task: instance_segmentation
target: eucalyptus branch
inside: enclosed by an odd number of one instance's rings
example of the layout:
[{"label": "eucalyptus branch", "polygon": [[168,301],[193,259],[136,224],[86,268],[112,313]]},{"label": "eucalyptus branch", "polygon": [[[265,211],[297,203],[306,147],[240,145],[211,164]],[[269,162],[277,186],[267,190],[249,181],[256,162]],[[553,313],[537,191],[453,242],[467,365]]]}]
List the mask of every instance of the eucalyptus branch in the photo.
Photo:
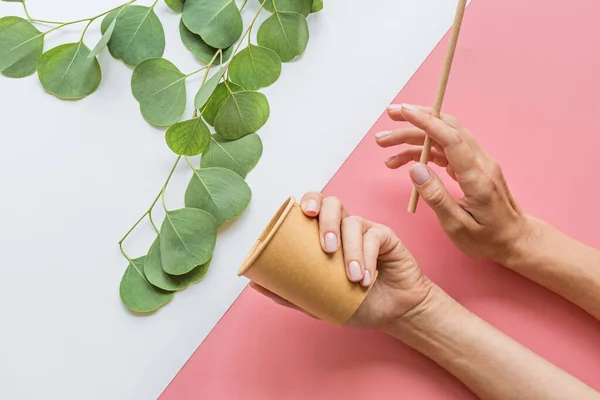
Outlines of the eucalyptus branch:
[{"label": "eucalyptus branch", "polygon": [[241,37],[232,55],[227,64],[227,66],[226,73],[228,77],[229,67],[231,65],[231,61],[233,58],[238,52],[242,42],[243,42],[247,35],[250,39],[250,33],[258,17],[263,9],[265,4],[267,0],[263,0],[263,1],[260,6],[248,27]]},{"label": "eucalyptus branch", "polygon": [[26,7],[24,1],[23,4],[27,17],[30,22],[44,23],[49,24],[55,24],[60,26],[51,29],[43,34],[51,33],[50,32],[68,25],[89,21],[93,21],[120,8],[124,8],[138,0],[132,0],[128,2],[117,7],[113,8],[95,16],[90,17],[72,21],[65,22],[57,21],[44,20],[31,18],[31,17]]}]

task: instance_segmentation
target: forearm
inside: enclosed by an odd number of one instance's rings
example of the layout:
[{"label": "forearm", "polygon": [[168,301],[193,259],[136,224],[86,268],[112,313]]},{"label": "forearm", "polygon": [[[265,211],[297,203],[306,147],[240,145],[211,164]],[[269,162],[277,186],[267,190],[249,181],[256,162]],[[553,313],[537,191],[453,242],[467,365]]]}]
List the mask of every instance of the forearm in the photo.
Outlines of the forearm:
[{"label": "forearm", "polygon": [[439,288],[435,287],[425,305],[395,324],[386,332],[433,360],[464,383],[468,387],[481,399],[576,399],[581,400],[600,399],[600,395],[588,386],[535,354],[488,324],[457,303]]},{"label": "forearm", "polygon": [[522,241],[516,244],[508,259],[503,264],[518,273],[532,280],[567,299],[587,311],[596,318],[600,320],[600,251],[587,246],[566,235],[547,223],[531,218],[531,233]]}]

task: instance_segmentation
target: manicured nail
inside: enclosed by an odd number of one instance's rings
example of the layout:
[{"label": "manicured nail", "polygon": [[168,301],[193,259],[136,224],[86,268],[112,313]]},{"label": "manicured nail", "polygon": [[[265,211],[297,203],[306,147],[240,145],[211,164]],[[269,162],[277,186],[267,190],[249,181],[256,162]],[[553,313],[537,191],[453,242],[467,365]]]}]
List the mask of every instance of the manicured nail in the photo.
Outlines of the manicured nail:
[{"label": "manicured nail", "polygon": [[412,105],[404,103],[402,103],[401,107],[406,109],[410,111],[418,111],[418,108]]},{"label": "manicured nail", "polygon": [[335,253],[338,249],[338,247],[337,238],[335,234],[331,232],[328,232],[325,236],[325,248],[326,252],[331,253]]},{"label": "manicured nail", "polygon": [[383,132],[376,133],[375,136],[378,139],[380,139],[388,136],[391,132],[392,131],[381,131]]},{"label": "manicured nail", "polygon": [[401,104],[391,104],[389,105],[388,106],[388,110],[399,110],[403,107],[402,106]]},{"label": "manicured nail", "polygon": [[392,156],[386,159],[386,160],[383,162],[387,164],[388,163],[396,158],[395,154],[394,156]]},{"label": "manicured nail", "polygon": [[311,199],[306,202],[305,207],[304,207],[306,212],[316,213],[318,208],[318,206],[316,201],[312,199]]},{"label": "manicured nail", "polygon": [[362,281],[362,285],[365,286],[369,286],[371,283],[371,275],[369,270],[366,270],[365,273],[364,277]]},{"label": "manicured nail", "polygon": [[353,281],[360,281],[362,277],[362,271],[360,265],[357,261],[351,261],[348,266],[349,274],[350,279]]},{"label": "manicured nail", "polygon": [[416,163],[411,167],[410,172],[410,173],[417,185],[422,185],[427,182],[430,178],[430,174],[428,169],[424,164],[420,163]]}]

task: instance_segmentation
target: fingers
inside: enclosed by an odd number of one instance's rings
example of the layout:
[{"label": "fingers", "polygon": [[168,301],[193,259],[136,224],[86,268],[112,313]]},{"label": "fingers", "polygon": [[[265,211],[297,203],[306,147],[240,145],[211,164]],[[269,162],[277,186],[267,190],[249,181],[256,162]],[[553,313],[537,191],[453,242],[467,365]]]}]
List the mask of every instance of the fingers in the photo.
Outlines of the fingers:
[{"label": "fingers", "polygon": [[341,247],[341,235],[340,228],[342,219],[348,215],[340,200],[335,197],[325,197],[322,201],[319,217],[319,225],[321,244],[324,251],[328,253],[334,253]]},{"label": "fingers", "polygon": [[[391,119],[395,121],[407,121],[404,116],[402,112],[402,104],[393,104],[388,107],[388,114]],[[454,128],[458,128],[461,126],[459,121],[453,116],[447,114],[441,113],[440,119],[449,125]],[[429,114],[433,113],[433,107],[415,106],[419,110],[424,113]]]},{"label": "fingers", "polygon": [[348,279],[354,282],[361,282],[365,275],[363,252],[363,222],[361,218],[356,216],[350,216],[342,220],[342,235],[343,251]]},{"label": "fingers", "polygon": [[462,226],[464,226],[472,221],[466,211],[460,207],[448,192],[445,186],[436,174],[424,164],[418,163],[411,167],[410,172],[411,178],[420,195],[423,199],[434,211],[446,231],[454,231]]},{"label": "fingers", "polygon": [[365,265],[365,275],[362,282],[363,286],[369,286],[372,282],[375,276],[375,272],[377,268],[378,259],[380,254],[392,250],[387,248],[390,244],[394,245],[397,240],[393,241],[391,229],[386,229],[381,226],[373,224],[366,232],[363,236],[363,254]]},{"label": "fingers", "polygon": [[320,192],[307,192],[302,198],[300,204],[303,211],[307,216],[311,217],[315,217],[319,214],[321,207],[322,200],[322,196]]},{"label": "fingers", "polygon": [[[376,141],[379,146],[383,148],[405,144],[414,145],[423,145],[425,138],[425,132],[419,128],[411,127],[410,128],[400,129],[397,130],[380,132],[375,135]],[[438,143],[433,142],[433,147],[441,151],[441,148]]]},{"label": "fingers", "polygon": [[[396,169],[412,161],[419,161],[420,159],[423,148],[422,146],[416,146],[411,148],[404,150],[397,154],[385,160],[385,163],[387,167],[392,169]],[[430,161],[441,167],[445,167],[448,165],[448,161],[445,155],[437,150],[432,149],[430,155]]]}]

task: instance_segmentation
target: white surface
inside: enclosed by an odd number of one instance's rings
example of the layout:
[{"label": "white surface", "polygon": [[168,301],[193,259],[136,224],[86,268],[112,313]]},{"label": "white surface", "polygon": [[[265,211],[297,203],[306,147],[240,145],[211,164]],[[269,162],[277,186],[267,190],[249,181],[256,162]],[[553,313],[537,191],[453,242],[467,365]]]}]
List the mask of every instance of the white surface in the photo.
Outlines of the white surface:
[{"label": "white surface", "polygon": [[[212,265],[204,281],[176,295],[173,301],[151,317],[133,316],[123,308],[117,291],[126,263],[118,251],[117,241],[147,208],[163,182],[174,159],[164,142],[164,133],[143,121],[129,88],[131,70],[104,52],[99,57],[104,76],[99,91],[81,102],[64,102],[44,93],[35,75],[18,81],[0,76],[1,141],[0,150],[0,204],[2,209],[0,303],[0,399],[156,399],[248,283],[236,275],[237,268],[273,212],[288,195],[300,196],[306,191],[323,187],[452,24],[455,0],[376,0],[370,1],[326,0],[323,12],[309,17],[311,39],[306,53],[296,62],[284,65],[281,79],[265,91],[271,104],[271,117],[260,133],[264,143],[264,155],[248,180],[253,190],[253,202],[242,217],[220,233]],[[96,14],[121,3],[117,0],[90,2],[29,0],[29,10],[35,18],[69,20]],[[165,56],[187,73],[197,68],[197,64],[178,39],[178,18],[161,1],[156,8],[168,36]],[[136,257],[145,253],[152,239],[150,225],[144,222],[125,244],[129,254]],[[166,196],[169,208],[181,207],[189,170],[182,163]],[[50,34],[45,49],[59,43],[78,40],[82,24]],[[21,14],[20,4],[1,2],[0,16]],[[91,48],[99,36],[96,24],[85,38]],[[197,75],[188,87],[189,104],[201,79]],[[243,14],[247,20],[256,10],[256,0],[250,0]]]}]

